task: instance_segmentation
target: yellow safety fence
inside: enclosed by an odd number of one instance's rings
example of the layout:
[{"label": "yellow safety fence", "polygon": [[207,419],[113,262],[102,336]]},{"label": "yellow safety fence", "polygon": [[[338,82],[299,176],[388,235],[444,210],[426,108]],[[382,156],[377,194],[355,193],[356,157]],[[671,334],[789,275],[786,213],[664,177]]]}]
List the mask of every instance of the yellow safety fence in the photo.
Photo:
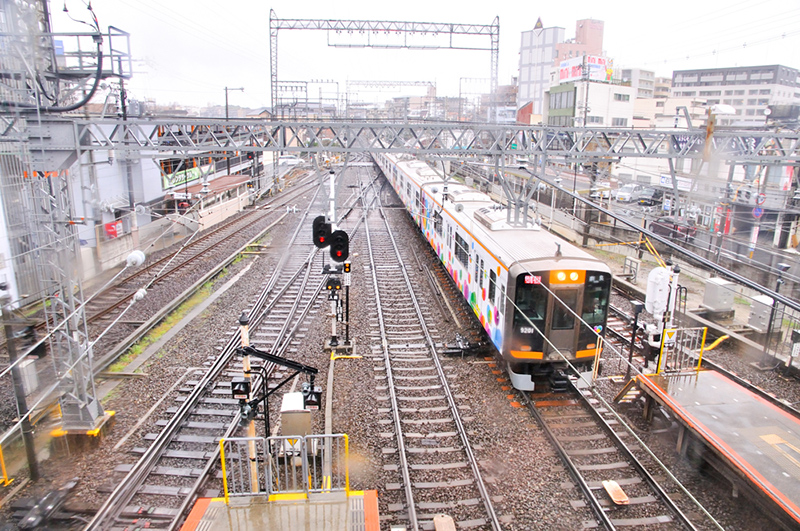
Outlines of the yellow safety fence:
[{"label": "yellow safety fence", "polygon": [[700,369],[705,348],[705,342],[707,331],[707,327],[697,327],[695,328],[671,328],[664,331],[658,363],[657,374],[664,372],[670,373],[693,372]]},{"label": "yellow safety fence", "polygon": [[306,499],[312,494],[342,493],[349,496],[351,492],[349,480],[349,440],[346,434],[287,436],[264,438],[257,437],[225,438],[220,440],[220,454],[225,502],[229,502],[230,497],[259,495],[268,496],[270,501]]}]

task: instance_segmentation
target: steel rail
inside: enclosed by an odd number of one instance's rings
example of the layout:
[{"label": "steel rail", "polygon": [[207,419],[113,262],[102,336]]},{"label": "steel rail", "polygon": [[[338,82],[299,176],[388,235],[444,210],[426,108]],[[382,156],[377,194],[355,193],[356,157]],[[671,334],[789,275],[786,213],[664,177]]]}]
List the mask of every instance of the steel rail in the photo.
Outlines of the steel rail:
[{"label": "steel rail", "polygon": [[[146,478],[156,465],[161,455],[177,433],[185,419],[189,416],[205,391],[228,364],[241,342],[240,332],[237,328],[210,369],[181,405],[144,454],[97,512],[86,530],[103,529],[109,519],[115,520],[139,489]],[[252,326],[259,326],[279,300],[287,292],[290,285],[295,282],[300,274],[305,271],[305,281],[309,277],[316,250],[307,257],[284,287],[276,295],[273,291],[282,271],[282,267],[276,267],[267,283],[266,287],[262,290],[250,312],[255,316],[251,320]],[[193,484],[169,526],[170,530],[175,529],[189,505],[193,501],[215,462],[218,453],[214,453],[203,468],[203,472]],[[277,352],[285,352],[304,318],[308,315],[324,286],[324,280],[320,280],[311,298],[292,329],[286,334],[287,338],[283,345],[277,346]],[[307,209],[290,240],[289,245],[296,241],[303,227],[309,211],[314,204],[316,198],[312,198]],[[241,415],[237,413],[226,431],[226,436],[234,431]],[[349,215],[358,199],[356,196],[343,218]],[[283,253],[280,263],[284,264],[288,259],[289,253]],[[272,294],[276,296],[270,304],[266,302]],[[290,313],[289,320],[298,316]],[[317,192],[323,188],[319,185]]]},{"label": "steel rail", "polygon": [[[473,452],[456,403],[440,361],[435,342],[430,333],[403,260],[387,218],[380,201],[378,207],[394,252],[397,258],[404,281],[439,378],[466,456],[476,482],[476,486],[480,495],[493,530],[500,531],[502,527],[491,503],[491,498],[485,485],[475,456]],[[403,473],[409,505],[409,515],[413,515],[412,524],[414,529],[418,528],[415,508],[411,505],[413,498],[407,460],[405,460],[405,447],[402,436],[403,431],[399,416],[399,407],[394,389],[387,341],[377,285],[377,275],[368,224],[365,220],[366,231],[372,269],[373,281],[377,302],[383,347],[390,393],[392,400],[395,425],[400,453],[404,468]]]},{"label": "steel rail", "polygon": [[578,390],[572,380],[569,380],[574,392],[579,395],[583,403],[587,407],[609,437],[647,483],[655,492],[659,498],[667,507],[684,527],[693,531],[697,531],[697,529],[688,518],[673,501],[660,485],[617,434],[605,418],[602,417],[595,407],[594,408],[585,395]]},{"label": "steel rail", "polygon": [[[157,463],[166,448],[171,442],[185,420],[194,409],[206,390],[228,365],[241,343],[241,335],[238,328],[231,336],[220,354],[189,395],[146,451],[107,499],[86,528],[87,531],[107,529],[108,519],[115,520],[136,493]],[[261,293],[253,307],[252,313],[257,314],[261,313],[261,319],[267,315],[261,312],[281,271],[280,267],[275,269],[266,287]],[[291,240],[296,239],[302,225],[302,219]],[[260,321],[256,319],[253,324],[257,327]],[[313,198],[309,205],[313,205]],[[176,516],[180,518],[181,512]],[[189,502],[184,501],[184,506]],[[288,254],[284,253],[284,259]]]},{"label": "steel rail", "polygon": [[[403,430],[401,420],[399,416],[399,407],[393,381],[393,375],[388,345],[388,341],[376,271],[378,266],[375,261],[369,227],[369,223],[366,219],[367,213],[365,208],[364,216],[366,242],[369,253],[370,269],[372,273],[372,281],[377,309],[377,316],[380,330],[382,350],[386,367],[389,394],[392,405],[392,413],[397,435],[397,442],[406,499],[408,516],[411,527],[414,531],[419,529],[409,469],[409,465],[406,455],[405,445],[402,434]],[[384,216],[382,208],[379,213]]]},{"label": "steel rail", "polygon": [[527,392],[521,392],[522,397],[532,415],[537,421],[548,439],[554,447],[559,457],[565,465],[569,474],[578,485],[595,516],[603,527],[608,530],[614,530],[615,528],[610,519],[603,509],[598,500],[593,495],[589,486],[575,464],[569,456],[546,421],[538,411],[535,405]]}]

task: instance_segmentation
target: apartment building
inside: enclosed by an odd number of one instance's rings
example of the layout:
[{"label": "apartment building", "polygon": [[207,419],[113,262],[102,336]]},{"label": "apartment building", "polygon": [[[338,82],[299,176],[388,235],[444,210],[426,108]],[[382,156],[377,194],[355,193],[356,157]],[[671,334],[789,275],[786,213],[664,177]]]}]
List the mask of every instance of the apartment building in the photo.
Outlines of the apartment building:
[{"label": "apartment building", "polygon": [[655,81],[656,77],[654,72],[637,68],[630,69],[620,69],[621,84],[630,86],[634,88],[636,98],[655,98]]},{"label": "apartment building", "polygon": [[761,66],[717,68],[673,71],[671,97],[705,99],[708,105],[723,104],[732,106],[736,110],[736,115],[723,115],[718,117],[717,124],[721,126],[752,127],[766,124],[767,110],[770,105],[800,105],[800,70],[779,65],[765,65]]}]

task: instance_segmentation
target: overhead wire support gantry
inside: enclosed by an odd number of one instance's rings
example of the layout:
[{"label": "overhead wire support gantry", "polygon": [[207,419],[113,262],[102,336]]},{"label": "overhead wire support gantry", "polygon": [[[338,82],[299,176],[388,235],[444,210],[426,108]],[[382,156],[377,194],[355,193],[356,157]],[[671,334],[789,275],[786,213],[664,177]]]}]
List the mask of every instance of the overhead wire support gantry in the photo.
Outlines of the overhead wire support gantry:
[{"label": "overhead wire support gantry", "polygon": [[[278,31],[282,29],[293,30],[320,30],[337,33],[360,33],[366,36],[365,42],[354,44],[328,42],[328,46],[348,47],[439,49],[490,51],[490,74],[492,95],[496,94],[498,79],[499,47],[499,17],[495,17],[492,25],[474,24],[373,20],[294,19],[280,19],[271,8],[270,13],[270,56],[271,78],[271,102],[275,116],[279,117],[280,109],[278,103]],[[440,36],[447,36],[448,40],[444,43],[439,41],[434,45],[413,45],[408,43],[407,36],[413,34]],[[489,46],[471,46],[463,45],[453,39],[458,36],[489,38],[490,42]],[[391,35],[404,35],[402,43],[387,44],[374,42],[372,35]]]},{"label": "overhead wire support gantry", "polygon": [[[600,128],[569,128],[505,124],[457,123],[362,121],[334,122],[292,122],[286,121],[197,119],[99,120],[54,118],[47,123],[52,133],[61,128],[64,134],[54,134],[49,138],[30,138],[31,149],[61,153],[60,158],[74,151],[100,151],[123,148],[144,156],[156,156],[163,153],[177,153],[187,156],[209,152],[256,151],[355,153],[412,153],[417,155],[462,156],[546,155],[550,160],[566,157],[572,160],[611,160],[625,158],[670,158],[703,159],[705,150],[715,160],[740,163],[770,163],[797,164],[800,160],[800,132],[750,131],[717,131],[708,148],[705,130],[651,130]],[[14,123],[7,123],[7,127],[0,127],[0,141],[15,130]]]}]

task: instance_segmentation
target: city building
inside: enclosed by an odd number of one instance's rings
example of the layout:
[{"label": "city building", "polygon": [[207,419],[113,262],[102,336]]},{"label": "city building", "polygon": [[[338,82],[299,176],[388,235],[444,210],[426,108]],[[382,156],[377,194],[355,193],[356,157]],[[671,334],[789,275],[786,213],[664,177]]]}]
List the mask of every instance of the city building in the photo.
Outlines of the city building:
[{"label": "city building", "polygon": [[656,77],[654,84],[654,98],[665,98],[669,97],[672,84],[672,79],[668,77]]},{"label": "city building", "polygon": [[621,79],[620,84],[632,86],[636,91],[636,98],[655,98],[655,72],[635,68],[631,69],[622,69],[620,72]]},{"label": "city building", "polygon": [[602,55],[603,21],[588,19],[576,21],[576,35],[575,39],[565,40],[565,29],[558,27],[544,28],[539,18],[533,30],[522,32],[521,38],[519,76],[517,100],[516,108],[525,110],[517,120],[526,123],[540,123],[545,112],[545,92],[549,91],[551,71],[562,60],[589,55]]},{"label": "city building", "polygon": [[759,66],[680,70],[673,72],[671,97],[693,98],[697,97],[706,99],[709,106],[720,104],[730,105],[737,111],[735,116],[720,116],[717,121],[718,126],[762,126],[766,123],[768,107],[772,105],[800,105],[800,70],[779,65],[764,65]]},{"label": "city building", "polygon": [[546,93],[547,108],[544,122],[549,125],[575,127],[589,126],[596,127],[632,127],[634,119],[634,103],[636,99],[634,87],[613,83],[609,61],[606,57],[586,55],[561,61],[559,68],[553,70],[551,75],[552,85]]},{"label": "city building", "polygon": [[603,55],[603,41],[604,21],[589,19],[585,19],[576,21],[576,37],[557,44],[556,45],[556,63],[576,57],[581,57],[587,55]]},{"label": "city building", "polygon": [[533,30],[522,32],[521,38],[520,61],[518,83],[517,108],[528,107],[528,118],[525,123],[539,123],[544,113],[544,96],[550,85],[550,74],[557,56],[556,45],[564,41],[565,29],[560,27],[542,28],[540,18]]}]

